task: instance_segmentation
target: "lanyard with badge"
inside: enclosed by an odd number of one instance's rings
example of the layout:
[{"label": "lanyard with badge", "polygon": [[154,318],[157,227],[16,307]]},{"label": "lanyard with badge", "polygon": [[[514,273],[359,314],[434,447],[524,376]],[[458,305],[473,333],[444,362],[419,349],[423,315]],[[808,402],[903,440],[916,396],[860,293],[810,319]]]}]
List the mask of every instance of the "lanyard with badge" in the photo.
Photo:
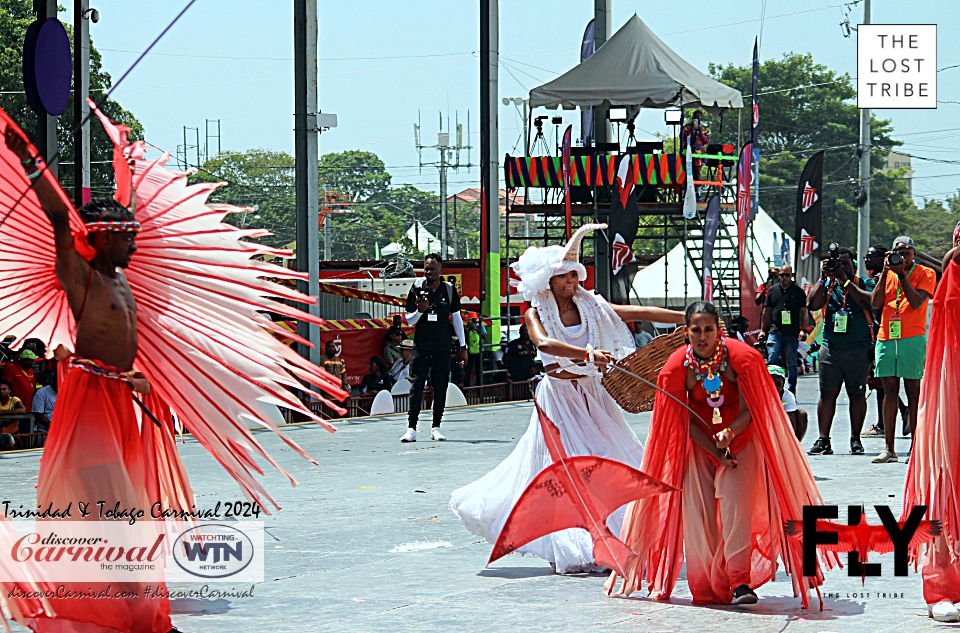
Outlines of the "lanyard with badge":
[{"label": "lanyard with badge", "polygon": [[[783,309],[781,313],[781,325],[792,325],[792,317],[790,309]],[[781,292],[784,296],[784,302],[786,303],[786,294],[781,287]],[[784,307],[786,308],[785,304]]]},{"label": "lanyard with badge", "polygon": [[[421,294],[430,304],[426,316],[428,322],[438,322],[438,316],[435,304],[430,299],[429,288],[425,279],[422,288]],[[441,286],[442,288],[442,281]]]},{"label": "lanyard with badge", "polygon": [[837,311],[834,316],[833,327],[833,332],[837,334],[847,333],[848,316],[849,315],[845,308],[847,302],[848,294],[846,287],[850,282],[849,278],[842,286],[842,294],[843,298],[840,310]]},{"label": "lanyard with badge", "polygon": [[[902,284],[898,279],[898,284],[895,302],[895,314],[890,319],[888,326],[888,339],[900,339],[902,334],[902,320],[900,314],[900,303],[902,294]],[[910,270],[905,277],[908,281],[916,265],[915,261]]]}]

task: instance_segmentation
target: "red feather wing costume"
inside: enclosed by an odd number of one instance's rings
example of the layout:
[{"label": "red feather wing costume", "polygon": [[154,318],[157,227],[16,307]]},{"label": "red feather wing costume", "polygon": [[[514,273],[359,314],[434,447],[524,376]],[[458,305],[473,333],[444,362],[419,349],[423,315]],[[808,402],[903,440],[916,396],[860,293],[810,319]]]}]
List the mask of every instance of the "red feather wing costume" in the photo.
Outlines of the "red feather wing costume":
[{"label": "red feather wing costume", "polygon": [[[340,412],[344,409],[322,398],[321,392],[342,400],[346,395],[335,378],[302,358],[269,333],[279,329],[262,313],[270,312],[318,323],[316,318],[279,300],[310,304],[316,300],[268,279],[305,279],[306,275],[254,259],[258,255],[280,255],[284,252],[245,240],[267,234],[261,229],[240,229],[222,221],[227,214],[244,211],[228,205],[208,205],[206,199],[221,183],[187,184],[187,173],[166,170],[169,154],[147,162],[143,142],[128,142],[126,127],[115,125],[96,111],[116,149],[113,162],[117,172],[117,198],[130,197],[130,182],[137,201],[135,216],[143,228],[137,238],[138,249],[125,273],[137,303],[139,350],[134,367],[147,377],[153,389],[146,403],[168,427],[162,430],[150,422],[142,424],[149,494],[169,507],[189,509],[193,497],[173,441],[171,412],[240,485],[247,498],[259,502],[272,501],[253,473],[262,474],[256,455],[270,463],[296,483],[264,450],[247,426],[251,423],[271,429],[301,456],[313,460],[280,430],[269,414],[278,406],[304,413],[330,431],[336,429],[309,411],[288,388],[302,388],[299,378],[318,388],[314,395]],[[74,350],[75,321],[55,272],[56,253],[53,230],[16,157],[0,142],[0,332],[15,336],[14,348],[27,338],[39,338],[52,350],[61,345]],[[61,190],[69,211],[79,254],[92,259],[83,222]],[[0,109],[0,132],[16,124]],[[132,175],[124,157],[133,161]],[[55,182],[47,171],[40,177]]]},{"label": "red feather wing costume", "polygon": [[[755,442],[763,458],[765,486],[757,484],[757,494],[766,494],[769,515],[766,532],[752,537],[752,578],[773,579],[778,556],[782,559],[787,573],[791,574],[795,595],[800,597],[804,608],[809,604],[809,590],[822,583],[822,572],[816,577],[802,577],[802,554],[800,541],[787,537],[784,521],[802,519],[802,506],[823,503],[803,451],[795,436],[762,356],[745,343],[726,338],[730,364],[737,376],[737,383],[750,410]],[[643,583],[662,600],[670,597],[684,563],[684,541],[682,517],[682,491],[685,469],[693,447],[689,434],[689,412],[665,394],[658,391],[641,471],[679,490],[631,503],[624,522],[620,538],[638,555],[625,579],[613,573],[605,586],[608,594],[628,595],[641,589]],[[687,402],[685,349],[673,353],[658,377],[658,386],[683,401]],[[836,552],[820,552],[821,560],[828,569],[841,564]]]}]

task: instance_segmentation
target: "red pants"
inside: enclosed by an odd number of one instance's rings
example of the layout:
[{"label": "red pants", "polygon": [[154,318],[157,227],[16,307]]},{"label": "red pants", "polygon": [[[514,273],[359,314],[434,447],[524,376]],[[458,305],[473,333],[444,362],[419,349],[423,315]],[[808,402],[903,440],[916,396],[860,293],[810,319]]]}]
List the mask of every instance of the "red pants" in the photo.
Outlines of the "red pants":
[{"label": "red pants", "polygon": [[757,557],[755,535],[765,532],[769,522],[768,496],[764,484],[764,465],[755,440],[750,440],[736,455],[738,468],[718,466],[699,448],[693,445],[684,479],[682,508],[683,536],[688,584],[695,604],[729,604],[732,598],[732,589],[742,584],[755,588],[767,580],[772,572],[772,562]]},{"label": "red pants", "polygon": [[934,604],[941,601],[960,602],[960,559],[956,559],[951,563],[945,539],[941,536],[935,539],[928,547],[921,572],[922,574],[924,599],[927,604]]}]

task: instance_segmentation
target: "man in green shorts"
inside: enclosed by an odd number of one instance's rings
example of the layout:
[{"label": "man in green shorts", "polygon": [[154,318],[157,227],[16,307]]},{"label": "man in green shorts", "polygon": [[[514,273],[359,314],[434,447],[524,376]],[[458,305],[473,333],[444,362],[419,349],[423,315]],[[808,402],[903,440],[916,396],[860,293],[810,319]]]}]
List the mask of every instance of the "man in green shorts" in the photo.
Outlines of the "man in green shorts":
[{"label": "man in green shorts", "polygon": [[879,280],[872,293],[871,300],[873,308],[881,313],[881,325],[876,346],[876,377],[882,379],[885,394],[883,412],[885,450],[873,459],[873,463],[897,462],[898,458],[894,449],[895,423],[897,412],[897,396],[900,387],[899,380],[903,379],[908,401],[909,417],[912,424],[917,420],[920,387],[926,351],[926,327],[928,303],[936,288],[936,275],[933,270],[915,262],[915,243],[910,237],[902,236],[895,239],[892,249],[887,255]]}]

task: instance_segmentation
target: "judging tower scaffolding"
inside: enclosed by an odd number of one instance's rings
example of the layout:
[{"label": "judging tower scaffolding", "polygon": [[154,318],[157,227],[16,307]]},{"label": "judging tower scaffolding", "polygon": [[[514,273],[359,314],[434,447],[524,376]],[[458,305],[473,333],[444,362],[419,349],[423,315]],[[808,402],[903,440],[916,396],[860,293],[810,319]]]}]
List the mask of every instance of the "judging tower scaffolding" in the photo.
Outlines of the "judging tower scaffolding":
[{"label": "judging tower scaffolding", "polygon": [[[618,168],[623,160],[633,160],[632,171],[640,216],[640,229],[632,246],[639,259],[646,253],[656,252],[665,258],[671,249],[680,244],[701,288],[703,283],[703,245],[706,199],[718,194],[721,204],[720,224],[714,247],[713,279],[715,300],[726,318],[740,313],[739,264],[737,260],[735,154],[733,145],[711,145],[707,153],[692,155],[703,161],[700,180],[694,181],[698,200],[695,218],[688,219],[683,216],[683,201],[687,175],[682,155],[663,152],[663,142],[634,142],[621,151],[618,142],[571,148],[570,167],[572,176],[571,205],[574,227],[591,222],[609,222],[612,196],[617,195],[615,181]],[[514,195],[508,195],[505,210],[505,242],[507,263],[528,245],[562,244],[566,241],[564,192],[560,156],[511,157],[507,155],[504,162],[504,178],[508,191],[524,188],[522,200],[541,199],[539,203],[513,204]],[[682,306],[670,301],[669,279],[665,274],[663,298],[657,305],[676,308]],[[593,266],[611,266],[610,258],[592,259],[587,252],[586,262],[593,261]],[[700,298],[695,288],[686,298],[687,302]],[[636,302],[635,291],[630,296],[613,298]],[[657,296],[656,290],[650,289],[645,296]],[[524,227],[524,234],[518,234],[518,227]]]}]

